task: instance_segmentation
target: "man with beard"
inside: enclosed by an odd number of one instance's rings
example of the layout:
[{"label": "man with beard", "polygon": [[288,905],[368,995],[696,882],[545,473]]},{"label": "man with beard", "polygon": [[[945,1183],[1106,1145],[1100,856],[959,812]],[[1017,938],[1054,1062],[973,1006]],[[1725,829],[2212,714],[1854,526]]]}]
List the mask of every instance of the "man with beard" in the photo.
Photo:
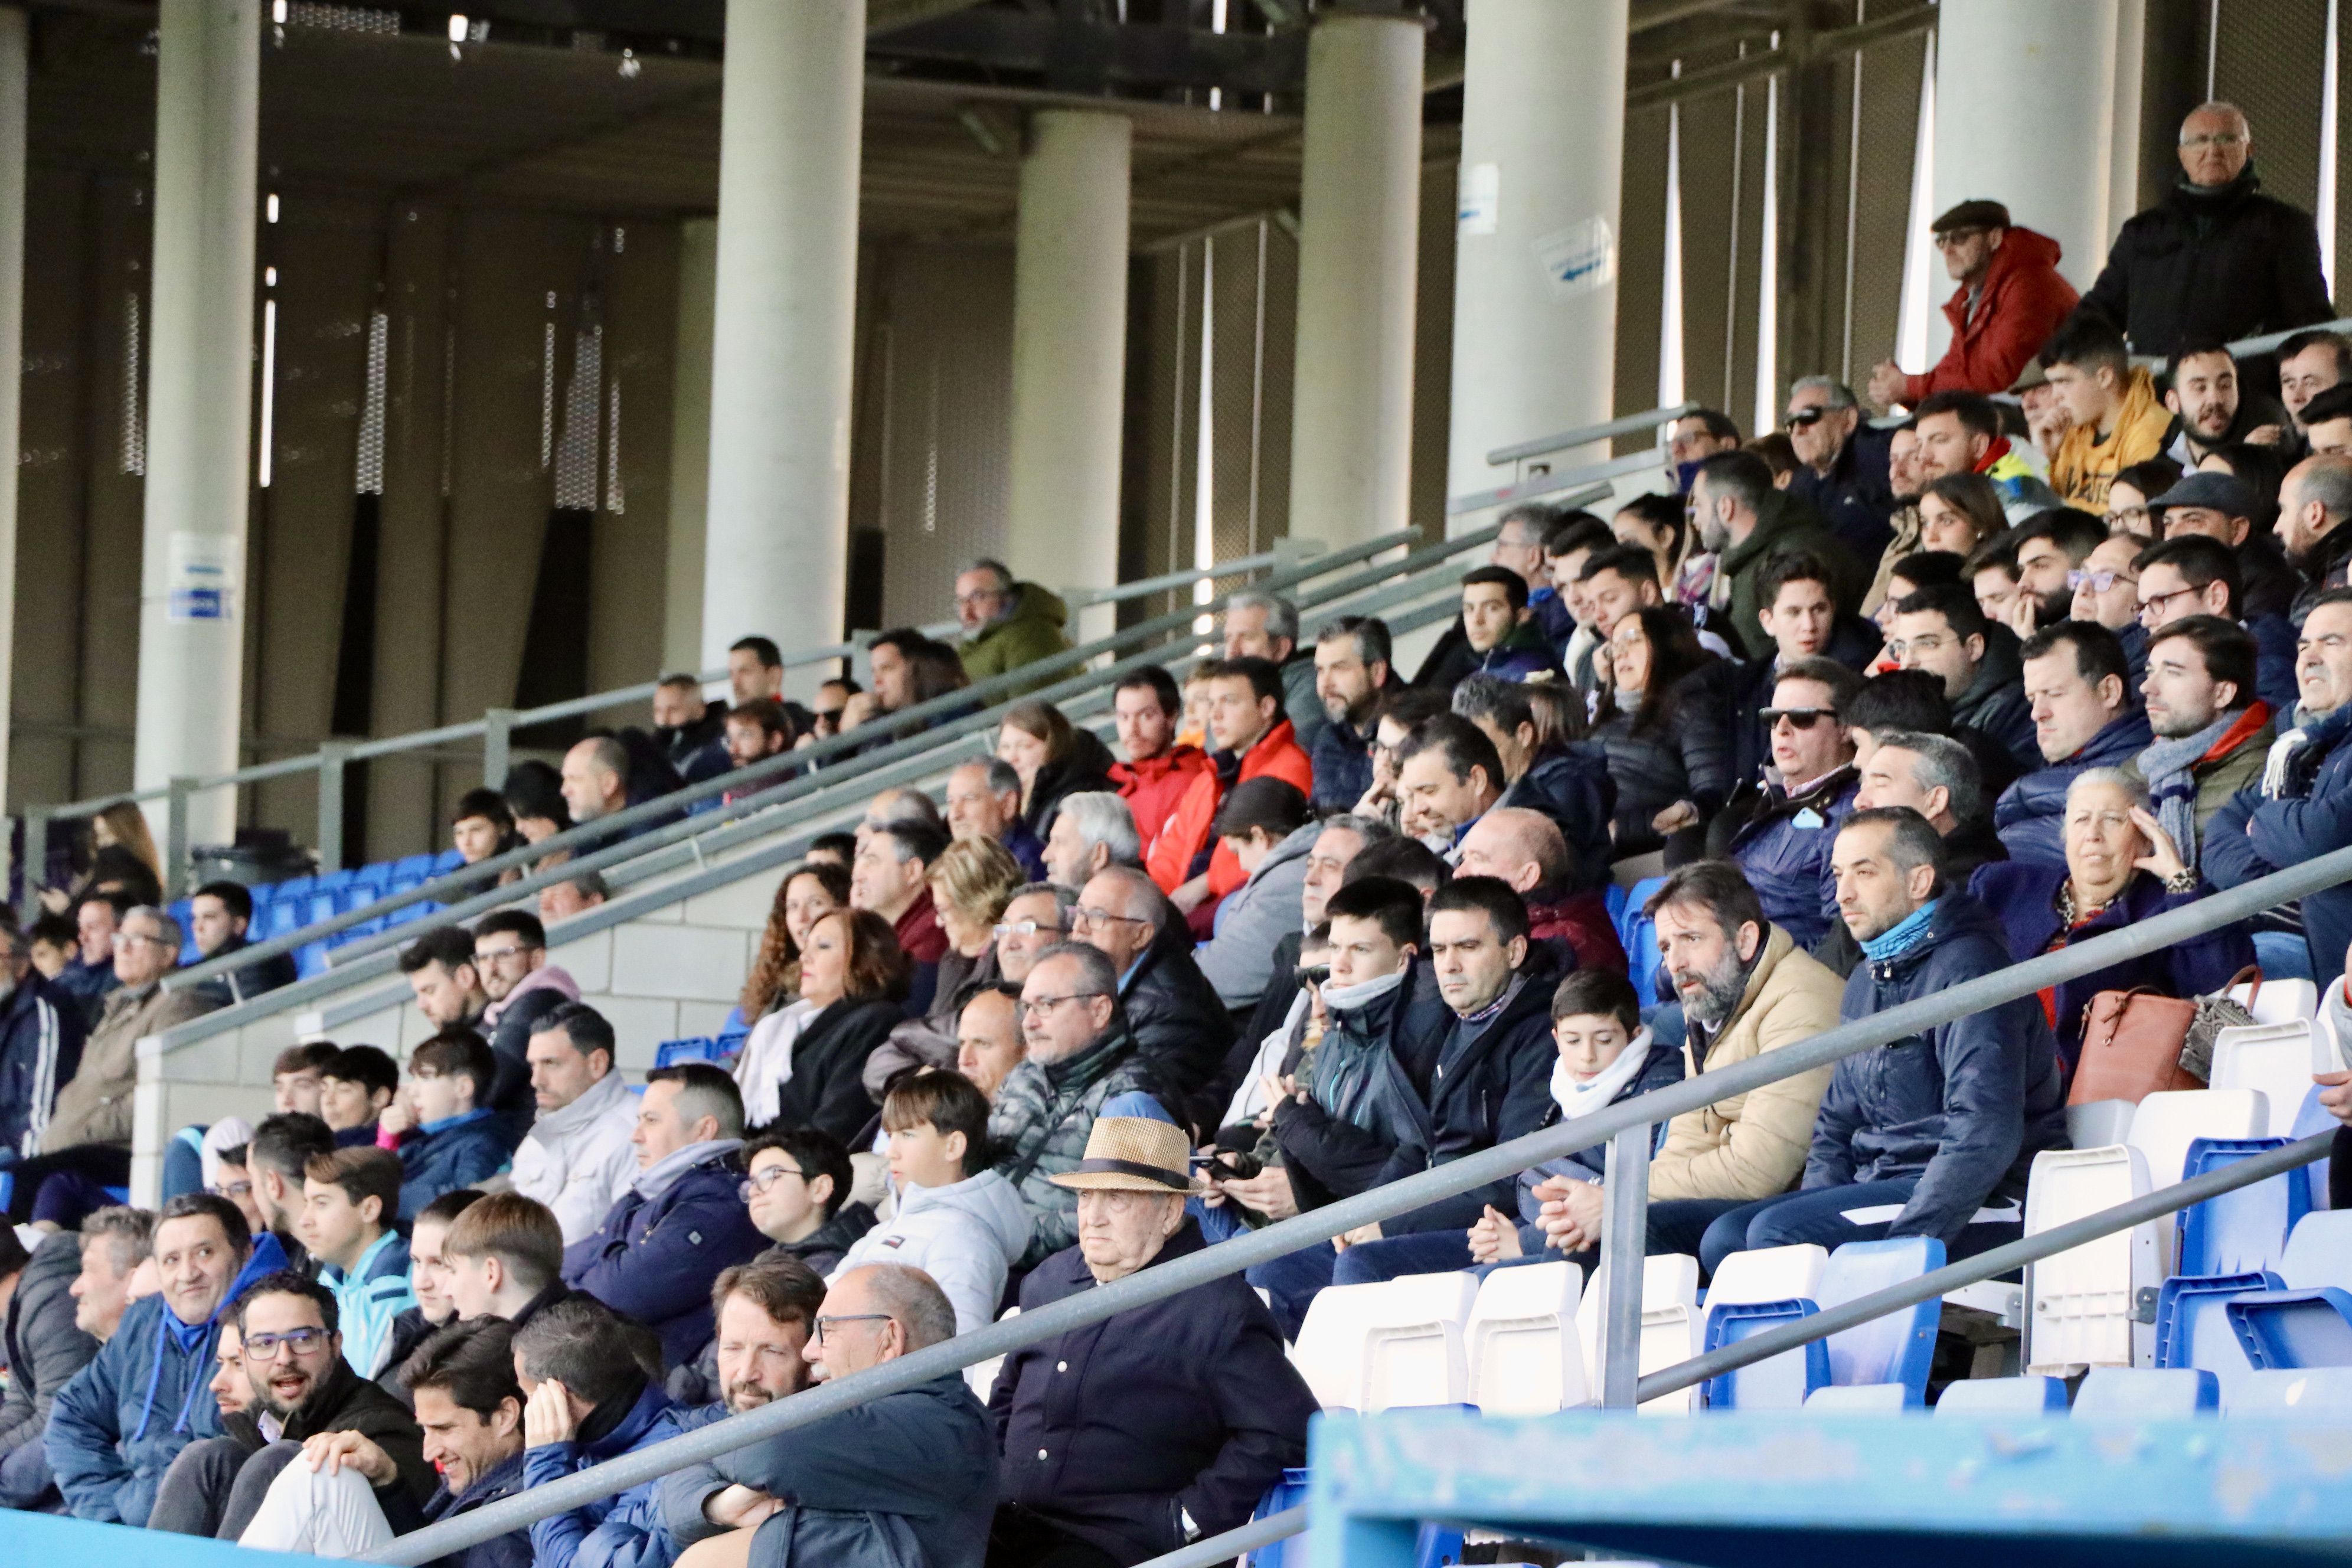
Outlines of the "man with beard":
[{"label": "man with beard", "polygon": [[2249,395],[2241,385],[2237,364],[2227,348],[2217,342],[2203,342],[2177,349],[2170,357],[2163,405],[2176,416],[2164,438],[2162,453],[2191,470],[2212,451],[2236,442],[2277,447],[2284,440],[2289,421],[2284,407],[2261,393]]},{"label": "man with beard", "polygon": [[1327,721],[1315,736],[1311,754],[1314,787],[1310,804],[1318,811],[1348,811],[1372,784],[1371,752],[1382,695],[1397,686],[1391,666],[1391,637],[1386,623],[1373,616],[1342,616],[1319,629],[1315,646],[1316,693]]},{"label": "man with beard", "polygon": [[2352,514],[2352,458],[2338,454],[2310,457],[2289,471],[2282,483],[2277,536],[2300,580],[2290,616],[2299,626],[2319,595],[2346,583],[2348,559],[2352,559],[2352,529],[2342,526]]},{"label": "man with beard", "polygon": [[2255,529],[2252,519],[2261,508],[2253,489],[2242,480],[2230,474],[2200,471],[2188,474],[2163,493],[2150,498],[2147,506],[2159,539],[2166,541],[2198,535],[2212,538],[2231,548],[2238,556],[2243,590],[2242,609],[2246,619],[2274,614],[2290,614],[2302,600],[2298,591],[2302,584],[2279,548],[2285,532],[2283,521],[2279,539]]},{"label": "man with beard", "polygon": [[362,1435],[386,1458],[377,1506],[394,1515],[420,1505],[435,1488],[434,1473],[423,1457],[421,1430],[394,1395],[355,1373],[343,1352],[335,1294],[297,1272],[279,1271],[257,1279],[230,1309],[250,1398],[240,1408],[222,1415],[223,1436],[194,1443],[178,1456],[159,1489],[149,1528],[234,1541],[242,1539],[257,1520],[278,1479],[311,1436],[328,1431]]},{"label": "man with beard", "polygon": [[2006,541],[2017,556],[2019,589],[2011,628],[2022,639],[2037,630],[2068,619],[2074,600],[2069,576],[2079,569],[2107,535],[2099,520],[2077,510],[2060,508],[2040,513],[2021,527]]},{"label": "man with beard", "polygon": [[2152,636],[2143,702],[2156,740],[2126,770],[2148,784],[2152,808],[2189,867],[2199,864],[2199,844],[2206,826],[2238,791],[2259,784],[2276,731],[2270,707],[2254,697],[2255,640],[2243,629],[2215,616],[2192,616],[2170,623]]},{"label": "man with beard", "polygon": [[[1835,974],[1799,949],[1788,932],[1768,921],[1756,893],[1734,865],[1703,860],[1672,872],[1643,910],[1654,922],[1663,966],[1681,1005],[1685,1028],[1685,1077],[1695,1077],[1801,1042],[1836,1024],[1842,984]],[[1696,1254],[1708,1225],[1732,1209],[1786,1191],[1802,1171],[1814,1118],[1832,1070],[1822,1067],[1675,1117],[1650,1167],[1647,1250],[1659,1254]],[[1597,1248],[1601,1232],[1602,1184],[1561,1177],[1545,1184],[1541,1226],[1565,1254]]]}]

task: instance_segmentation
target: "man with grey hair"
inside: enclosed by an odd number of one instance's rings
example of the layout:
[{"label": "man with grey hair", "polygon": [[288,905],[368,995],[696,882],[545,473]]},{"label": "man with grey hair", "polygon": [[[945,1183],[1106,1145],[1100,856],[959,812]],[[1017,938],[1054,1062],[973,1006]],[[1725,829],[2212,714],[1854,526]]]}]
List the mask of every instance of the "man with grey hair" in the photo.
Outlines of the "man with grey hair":
[{"label": "man with grey hair", "polygon": [[136,906],[124,915],[114,937],[114,966],[120,987],[107,995],[103,1010],[84,1046],[78,1069],[57,1095],[53,1112],[30,1157],[16,1164],[8,1216],[18,1224],[32,1219],[49,1228],[73,1229],[84,1215],[110,1201],[103,1189],[126,1184],[130,1173],[138,1041],[217,1009],[222,999],[200,986],[164,991],[161,982],[177,964],[184,933],[170,913],[152,906]]},{"label": "man with grey hair", "polygon": [[1022,816],[1022,782],[1012,765],[992,756],[962,763],[950,771],[945,786],[947,824],[954,838],[997,841],[1013,855],[1025,878],[1037,880],[1047,875],[1043,845]]},{"label": "man with grey hair", "polygon": [[[1213,1089],[1234,1037],[1233,1022],[1223,1001],[1197,960],[1185,923],[1147,875],[1129,868],[1110,868],[1089,879],[1072,914],[1072,936],[1103,953],[1109,962],[1126,1023],[1139,1050],[1169,1089],[1188,1096]],[[1190,1101],[1167,1107],[1181,1115]]]},{"label": "man with grey hair", "polygon": [[[987,1413],[958,1372],[949,1373],[732,1451],[709,1464],[684,1467],[655,1483],[661,1523],[679,1549],[736,1530],[752,1559],[751,1532],[775,1513],[786,1513],[770,1549],[792,1560],[838,1563],[919,1563],[945,1568],[979,1568],[998,1495],[998,1440]],[[921,1271],[898,1264],[875,1264],[845,1270],[832,1280],[801,1354],[828,1382],[844,1379],[942,1342],[953,1334],[954,1315],[939,1286]]]},{"label": "man with grey hair", "polygon": [[1864,426],[1857,400],[1852,389],[1826,375],[1809,375],[1792,383],[1783,422],[1798,463],[1790,491],[1811,506],[1836,536],[1863,561],[1876,562],[1894,537],[1889,521],[1895,504],[1889,474],[1888,436]]},{"label": "man with grey hair", "polygon": [[1118,998],[1118,973],[1102,952],[1080,941],[1055,944],[1039,955],[1021,990],[1020,1020],[1027,1055],[999,1085],[991,1106],[988,1132],[996,1171],[1015,1186],[1032,1222],[1031,1238],[1019,1267],[1025,1270],[1076,1240],[1076,1194],[1047,1179],[1077,1167],[1094,1123],[1111,1097],[1137,1092],[1156,1097],[1155,1076],[1129,1030]]},{"label": "man with grey hair", "polygon": [[2263,193],[2251,163],[2252,138],[2247,117],[2238,106],[2217,100],[2200,104],[2185,118],[2178,139],[2182,174],[2159,204],[2124,223],[2102,271],[2079,307],[2120,329],[2135,353],[2167,357],[2186,344],[2224,342],[2328,321],[2334,314],[2323,273],[2315,219],[2303,210]]},{"label": "man with grey hair", "polygon": [[1292,722],[1297,745],[1310,755],[1324,724],[1324,710],[1317,696],[1317,668],[1313,654],[1299,647],[1299,614],[1291,601],[1269,593],[1247,590],[1233,595],[1224,616],[1223,656],[1227,660],[1242,658],[1262,658],[1279,667],[1284,689],[1284,711]]},{"label": "man with grey hair", "polygon": [[[955,608],[964,638],[957,647],[966,676],[975,684],[1065,651],[1071,646],[1065,631],[1068,609],[1058,596],[1038,584],[1016,580],[1008,567],[994,559],[982,558],[967,563],[954,577]],[[1020,696],[1061,678],[1056,674],[1028,683],[1010,695]]]},{"label": "man with grey hair", "polygon": [[1049,947],[1067,940],[1077,894],[1073,888],[1036,881],[1015,890],[994,931],[999,973],[1005,982],[1016,987],[1025,981],[1037,958]]},{"label": "man with grey hair", "polygon": [[1140,868],[1143,849],[1135,819],[1125,797],[1108,791],[1088,791],[1064,797],[1048,833],[1043,854],[1044,879],[1075,891],[1098,872],[1115,867]]}]

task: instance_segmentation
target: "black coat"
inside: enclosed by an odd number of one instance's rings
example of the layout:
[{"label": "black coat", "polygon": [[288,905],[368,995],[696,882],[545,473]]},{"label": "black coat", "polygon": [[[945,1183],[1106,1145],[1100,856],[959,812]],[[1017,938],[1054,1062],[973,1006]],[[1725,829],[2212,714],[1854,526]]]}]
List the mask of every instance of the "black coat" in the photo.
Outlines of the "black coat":
[{"label": "black coat", "polygon": [[571,1000],[564,993],[551,986],[536,986],[518,995],[500,1013],[496,1026],[487,1034],[495,1058],[496,1071],[490,1106],[507,1116],[519,1118],[526,1131],[535,1113],[535,1099],[530,1086],[527,1050],[530,1035],[540,1026],[541,1021]]},{"label": "black coat", "polygon": [[[1161,931],[1121,991],[1121,1002],[1131,1036],[1160,1082],[1189,1097],[1215,1097],[1216,1083],[1235,1035],[1233,1018],[1214,988],[1200,970],[1192,954],[1190,937],[1181,922],[1174,922]],[[1204,1113],[1213,1120],[1222,1106],[1221,1100]]]},{"label": "black coat", "polygon": [[0,1402],[0,1507],[31,1507],[49,1482],[41,1440],[57,1392],[98,1354],[99,1342],[75,1326],[76,1302],[68,1292],[79,1270],[82,1237],[74,1232],[49,1236],[34,1253],[19,1279],[6,1312],[5,1331],[8,1384],[5,1400]]},{"label": "black coat", "polygon": [[1952,725],[1975,730],[2005,750],[2020,773],[2037,770],[2044,765],[2036,739],[2030,704],[2023,692],[2020,644],[2012,631],[1997,624],[1987,628],[1985,655],[1969,689],[1950,703]]},{"label": "black coat", "polygon": [[1091,729],[1075,728],[1073,752],[1068,758],[1042,766],[1033,784],[1022,818],[1042,843],[1047,837],[1062,801],[1073,794],[1095,792],[1117,793],[1117,786],[1108,774],[1116,761],[1103,742]]},{"label": "black coat", "polygon": [[1612,848],[1609,829],[1618,796],[1606,746],[1599,741],[1578,741],[1538,752],[1520,777],[1507,787],[1496,804],[1497,807],[1533,809],[1550,818],[1561,830],[1574,865],[1569,879],[1556,893],[1591,891],[1608,883]]},{"label": "black coat", "polygon": [[[1368,1089],[1380,1111],[1362,1126],[1314,1098],[1285,1100],[1276,1106],[1272,1128],[1298,1205],[1306,1210],[1360,1193],[1378,1184],[1401,1146],[1427,1140],[1426,1087],[1435,1066],[1435,1054],[1454,1017],[1437,991],[1433,968],[1425,962],[1416,962],[1397,989],[1357,1009],[1332,1009],[1318,1052],[1328,1052],[1353,1044],[1376,1052],[1382,1082]],[[1316,1081],[1294,1048],[1282,1066],[1306,1089]]]},{"label": "black coat", "polygon": [[2121,329],[2135,352],[2162,357],[2190,342],[2221,342],[2326,321],[2335,315],[2323,275],[2314,217],[2289,204],[2260,194],[2260,181],[2251,163],[2234,182],[2208,192],[2179,178],[2163,201],[2124,223],[2101,274],[2077,307]]},{"label": "black coat", "polygon": [[1651,824],[1658,812],[1679,801],[1690,800],[1705,816],[1719,809],[1739,780],[1729,771],[1728,733],[1724,717],[1726,667],[1717,664],[1692,672],[1669,692],[1654,724],[1637,732],[1633,713],[1616,713],[1596,724],[1592,737],[1605,748],[1609,773],[1616,784],[1614,856],[1622,857],[1657,848],[1663,841]]},{"label": "black coat", "polygon": [[778,1114],[771,1125],[779,1128],[815,1127],[851,1145],[872,1114],[872,1101],[860,1079],[867,1058],[905,1015],[899,1003],[885,998],[844,998],[820,1011],[793,1045],[793,1074],[779,1089]]},{"label": "black coat", "polygon": [[[1181,1519],[1187,1513],[1204,1538],[1248,1521],[1262,1494],[1288,1468],[1305,1464],[1307,1430],[1318,1403],[1287,1359],[1274,1318],[1238,1272],[1013,1352],[1003,1363],[989,1403],[1002,1453],[1001,1495],[1129,1565],[1176,1550],[1186,1542]],[[1024,1280],[1020,1303],[1025,1312],[1097,1288],[1079,1251],[1075,1247],[1048,1258]],[[1197,1223],[1187,1218],[1145,1269],[1202,1250]]]}]

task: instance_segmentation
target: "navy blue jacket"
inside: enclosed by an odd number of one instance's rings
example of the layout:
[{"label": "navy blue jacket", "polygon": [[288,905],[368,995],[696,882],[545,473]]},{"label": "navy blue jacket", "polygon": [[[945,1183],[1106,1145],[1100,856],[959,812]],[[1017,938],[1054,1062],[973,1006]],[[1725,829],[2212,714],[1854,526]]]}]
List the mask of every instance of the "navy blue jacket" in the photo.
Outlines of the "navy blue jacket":
[{"label": "navy blue jacket", "polygon": [[1546,750],[1534,757],[1526,772],[1504,791],[1496,806],[1535,810],[1551,818],[1563,833],[1574,865],[1570,885],[1553,893],[1587,891],[1603,885],[1609,880],[1612,847],[1609,826],[1617,804],[1617,786],[1610,773],[1608,749],[1598,741],[1581,741]]},{"label": "navy blue jacket", "polygon": [[[1552,1039],[1549,1005],[1559,983],[1576,963],[1565,942],[1549,939],[1532,942],[1521,973],[1525,980],[1493,1018],[1475,1026],[1450,1016],[1427,1076],[1428,1130],[1407,1137],[1390,1158],[1378,1181],[1381,1185],[1465,1157],[1535,1131],[1554,1105],[1548,1088],[1557,1050]],[[1429,1230],[1467,1229],[1490,1204],[1507,1212],[1514,1202],[1515,1178],[1507,1177],[1381,1222],[1384,1237]]]},{"label": "navy blue jacket", "polygon": [[[530,1529],[535,1568],[663,1568],[676,1554],[667,1531],[661,1527],[654,1481],[534,1522]],[[648,1382],[613,1430],[592,1441],[565,1441],[525,1449],[525,1486],[541,1486],[678,1435],[671,1401],[659,1384]]]},{"label": "navy blue jacket", "polygon": [[[2216,886],[2230,889],[2352,844],[2352,703],[2325,717],[2296,725],[2312,737],[2294,758],[2280,799],[2271,800],[2251,788],[2231,798],[2207,824],[2200,850],[2200,868]],[[2352,943],[2352,889],[2341,886],[2306,896],[2302,901],[2303,921],[2315,977],[2323,987],[2343,973],[2347,945]]]},{"label": "navy blue jacket", "polygon": [[509,1167],[510,1157],[504,1121],[499,1113],[485,1107],[449,1119],[434,1131],[422,1131],[404,1142],[398,1151],[404,1168],[399,1217],[411,1222],[424,1207],[446,1193],[479,1183]]},{"label": "navy blue jacket", "polygon": [[1995,831],[2013,861],[2063,868],[2063,813],[2067,790],[2078,774],[2095,767],[2125,767],[2154,742],[2144,708],[2129,707],[2070,757],[2021,776],[1999,796],[1994,810]]},{"label": "navy blue jacket", "polygon": [[1326,722],[1317,733],[1310,759],[1314,786],[1310,804],[1318,812],[1351,811],[1372,784],[1371,732],[1358,733],[1353,724],[1344,721]]},{"label": "navy blue jacket", "polygon": [[[2054,988],[2055,1031],[2069,1078],[2079,1057],[2085,1010],[2097,992],[2145,988],[2161,995],[2184,999],[2221,990],[2240,970],[2256,963],[2249,928],[2235,921],[2204,935],[2178,941],[2166,950],[2123,961]],[[2042,953],[2060,931],[2054,896],[2067,877],[2066,869],[2007,861],[1980,867],[1970,882],[1970,892],[2000,919],[2013,959],[2021,962]],[[2213,891],[2202,883],[2190,894],[2172,895],[2154,875],[2136,871],[2121,897],[2070,933],[2070,945],[2189,904]]]},{"label": "navy blue jacket", "polygon": [[[723,1455],[713,1466],[688,1466],[659,1481],[662,1521],[679,1547],[722,1532],[702,1514],[708,1497],[733,1482],[784,1499],[787,1506],[761,1528],[751,1547],[751,1568],[982,1568],[997,1497],[997,1453],[988,1413],[955,1372]],[[679,1425],[688,1431],[727,1415],[719,1405],[685,1414]]]},{"label": "navy blue jacket", "polygon": [[[1185,1545],[1181,1517],[1188,1512],[1203,1537],[1218,1534],[1247,1522],[1263,1493],[1288,1468],[1305,1464],[1307,1426],[1318,1403],[1285,1354],[1276,1321],[1237,1272],[1010,1353],[1002,1364],[988,1406],[1002,1451],[1002,1494],[1123,1563],[1140,1563]],[[1020,1300],[1024,1312],[1093,1289],[1097,1284],[1076,1247],[1049,1257],[1024,1280]],[[1196,1222],[1188,1218],[1144,1269],[1199,1252],[1205,1246]]]},{"label": "navy blue jacket", "polygon": [[1851,764],[1834,771],[1801,795],[1790,796],[1779,784],[1742,789],[1710,829],[1708,841],[1741,867],[1770,921],[1785,928],[1801,949],[1818,942],[1838,919],[1831,861],[1838,824],[1853,810],[1859,778]]},{"label": "navy blue jacket", "polygon": [[1024,819],[1016,816],[1006,827],[1000,839],[1003,846],[1013,858],[1029,881],[1046,880],[1044,856],[1044,845],[1035,830]]},{"label": "navy blue jacket", "polygon": [[76,1075],[87,1030],[86,1016],[78,1000],[30,970],[0,1007],[0,1149],[19,1155],[36,1152],[40,1133],[47,1128],[59,1089]]},{"label": "navy blue jacket", "polygon": [[1895,506],[1889,474],[1890,440],[1865,422],[1859,424],[1825,476],[1801,462],[1790,484],[1790,491],[1809,504],[1860,562],[1876,562],[1894,538],[1889,521]]},{"label": "navy blue jacket", "polygon": [[2292,711],[2299,700],[2299,686],[2295,676],[2296,628],[2284,616],[2273,614],[2249,617],[2242,624],[2257,643],[2256,695],[2282,715]]},{"label": "navy blue jacket", "polygon": [[648,1200],[633,1186],[622,1194],[596,1232],[564,1249],[562,1281],[653,1330],[663,1342],[666,1366],[691,1363],[714,1333],[710,1290],[719,1274],[728,1267],[749,1261],[769,1245],[752,1226],[738,1192],[744,1173],[738,1155],[730,1151],[702,1162],[678,1175],[657,1197]]},{"label": "navy blue jacket", "polygon": [[[452,1496],[444,1485],[422,1506],[422,1521],[434,1522],[468,1513],[489,1503],[520,1494],[525,1489],[526,1450],[519,1450],[470,1484],[463,1493]],[[432,1568],[533,1568],[532,1540],[529,1531],[516,1530],[437,1560]],[[405,1521],[390,1521],[397,1533],[405,1533]]]},{"label": "navy blue jacket", "polygon": [[[1916,1176],[1916,1188],[1888,1232],[1890,1237],[1933,1236],[1951,1245],[1987,1201],[2021,1198],[2033,1156],[2043,1149],[2065,1147],[2064,1088],[2055,1043],[2036,998],[2027,996],[1838,1061],[1818,1114],[1802,1184],[1809,1190]],[[1899,958],[1882,963],[1865,959],[1849,977],[1841,1005],[1841,1022],[1853,1022],[2009,966],[2012,961],[2000,924],[1991,912],[1965,892],[1947,891],[1935,904],[1927,939]]]}]

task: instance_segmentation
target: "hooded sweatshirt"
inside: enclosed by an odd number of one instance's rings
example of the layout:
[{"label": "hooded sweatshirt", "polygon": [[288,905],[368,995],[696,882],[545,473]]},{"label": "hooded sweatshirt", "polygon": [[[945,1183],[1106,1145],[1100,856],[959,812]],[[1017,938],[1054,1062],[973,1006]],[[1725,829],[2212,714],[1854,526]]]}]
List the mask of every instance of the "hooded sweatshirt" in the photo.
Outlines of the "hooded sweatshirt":
[{"label": "hooded sweatshirt", "polygon": [[902,1186],[894,1217],[865,1234],[845,1254],[830,1278],[868,1264],[895,1263],[921,1269],[936,1281],[955,1309],[959,1334],[984,1327],[994,1320],[1009,1270],[1028,1247],[1032,1222],[1015,1187],[992,1169],[949,1185],[935,1187]]},{"label": "hooded sweatshirt", "polygon": [[566,1246],[593,1234],[619,1196],[631,1186],[638,1174],[633,1137],[638,1103],[617,1069],[601,1079],[565,1107],[541,1114],[514,1154],[511,1177],[515,1191],[547,1206],[557,1217]]}]

